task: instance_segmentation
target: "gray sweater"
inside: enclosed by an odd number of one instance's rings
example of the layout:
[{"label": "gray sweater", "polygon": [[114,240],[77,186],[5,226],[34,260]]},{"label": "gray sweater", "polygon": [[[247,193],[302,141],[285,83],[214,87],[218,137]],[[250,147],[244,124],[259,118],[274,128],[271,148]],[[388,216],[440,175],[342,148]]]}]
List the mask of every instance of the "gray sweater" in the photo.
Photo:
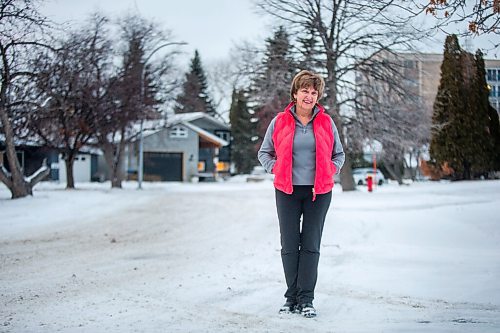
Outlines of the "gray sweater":
[{"label": "gray sweater", "polygon": [[[292,179],[293,185],[313,185],[315,174],[315,158],[316,150],[315,139],[313,129],[313,121],[319,110],[315,107],[312,119],[305,127],[298,118],[295,112],[295,107],[292,107],[292,114],[294,115],[296,124],[293,145],[293,156]],[[276,156],[272,137],[273,135],[276,118],[276,116],[271,122],[267,130],[263,141],[258,153],[258,159],[267,172],[271,173],[276,161]],[[334,145],[332,155],[332,162],[336,165],[337,175],[340,171],[345,161],[345,154],[335,124],[331,118],[332,127],[334,135]]]}]

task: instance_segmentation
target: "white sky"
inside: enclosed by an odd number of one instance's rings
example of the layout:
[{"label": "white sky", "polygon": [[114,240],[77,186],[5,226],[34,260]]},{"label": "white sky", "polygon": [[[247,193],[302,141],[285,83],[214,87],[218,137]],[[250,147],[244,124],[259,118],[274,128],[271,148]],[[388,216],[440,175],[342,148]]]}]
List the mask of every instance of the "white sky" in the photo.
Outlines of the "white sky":
[{"label": "white sky", "polygon": [[[47,2],[41,10],[55,21],[80,21],[93,11],[101,11],[112,17],[120,16],[129,11],[137,11],[145,17],[160,22],[164,28],[172,30],[177,39],[189,43],[183,48],[186,52],[186,60],[181,62],[187,63],[193,57],[194,48],[199,50],[203,63],[207,64],[227,57],[231,48],[236,43],[246,40],[261,44],[264,40],[272,35],[271,19],[266,15],[258,14],[252,0],[211,0],[207,1],[197,0],[100,0],[44,0]],[[470,51],[474,52],[477,47],[491,48],[491,38],[498,38],[495,34],[469,40],[470,46]],[[444,40],[444,34],[435,45],[425,45],[423,51],[441,53]],[[492,59],[499,58],[498,50],[490,51],[485,53],[487,58]],[[463,39],[461,43],[463,47],[468,47]]]},{"label": "white sky", "polygon": [[78,22],[85,18],[89,13],[96,11],[102,11],[111,17],[119,16],[130,11],[134,12],[138,11],[143,16],[163,24],[163,28],[170,29],[178,40],[189,43],[183,48],[187,53],[188,58],[192,58],[195,49],[199,50],[203,63],[209,62],[226,57],[234,43],[244,40],[256,41],[265,39],[270,33],[271,29],[265,24],[265,18],[257,14],[251,0],[212,0],[208,1],[192,0],[173,1],[169,0],[87,0],[83,1],[67,0],[47,0],[41,11],[57,22],[69,20]]}]

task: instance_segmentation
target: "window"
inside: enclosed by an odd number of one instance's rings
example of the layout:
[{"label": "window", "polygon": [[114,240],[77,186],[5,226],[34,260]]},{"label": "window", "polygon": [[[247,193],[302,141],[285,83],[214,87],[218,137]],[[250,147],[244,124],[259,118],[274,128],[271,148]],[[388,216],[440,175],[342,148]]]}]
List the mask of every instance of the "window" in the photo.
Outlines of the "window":
[{"label": "window", "polygon": [[221,172],[226,172],[230,170],[230,163],[228,162],[217,162],[216,165],[216,171]]},{"label": "window", "polygon": [[492,87],[491,85],[490,96],[491,97],[496,97],[497,95],[496,90],[497,92],[497,87],[493,85]]},{"label": "window", "polygon": [[494,81],[495,79],[496,74],[496,70],[490,69],[488,69],[487,72],[487,81]]},{"label": "window", "polygon": [[415,62],[411,60],[405,60],[404,63],[404,67],[408,69],[413,69],[415,66]]},{"label": "window", "polygon": [[228,132],[216,131],[215,134],[220,138],[227,142],[230,142],[230,133]]},{"label": "window", "polygon": [[500,68],[496,68],[498,69],[487,69],[487,81],[500,81]]},{"label": "window", "polygon": [[188,136],[188,132],[186,128],[181,126],[175,126],[171,128],[169,132],[169,137],[172,138],[187,138]]}]

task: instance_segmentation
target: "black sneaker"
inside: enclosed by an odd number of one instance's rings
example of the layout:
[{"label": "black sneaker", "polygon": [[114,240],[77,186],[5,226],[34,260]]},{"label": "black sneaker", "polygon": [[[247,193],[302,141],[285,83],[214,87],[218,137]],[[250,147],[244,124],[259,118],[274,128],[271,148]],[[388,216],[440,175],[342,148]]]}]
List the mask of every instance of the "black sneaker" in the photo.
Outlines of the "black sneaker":
[{"label": "black sneaker", "polygon": [[313,303],[306,303],[298,305],[298,310],[302,316],[306,317],[307,318],[311,318],[316,317],[316,311],[312,304]]},{"label": "black sneaker", "polygon": [[288,301],[279,309],[279,313],[282,314],[288,314],[296,312],[297,307],[297,303],[296,302]]}]

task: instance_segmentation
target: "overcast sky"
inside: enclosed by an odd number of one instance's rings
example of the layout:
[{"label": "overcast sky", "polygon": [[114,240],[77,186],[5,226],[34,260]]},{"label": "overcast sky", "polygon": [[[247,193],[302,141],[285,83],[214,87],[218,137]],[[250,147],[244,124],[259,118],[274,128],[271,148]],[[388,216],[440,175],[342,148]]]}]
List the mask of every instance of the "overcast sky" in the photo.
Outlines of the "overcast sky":
[{"label": "overcast sky", "polygon": [[[226,57],[234,44],[244,40],[262,44],[264,39],[272,36],[272,29],[269,18],[262,14],[258,14],[251,0],[47,0],[42,11],[55,21],[71,21],[80,22],[93,11],[101,11],[112,17],[120,16],[128,11],[138,12],[144,17],[161,22],[164,28],[172,30],[177,39],[189,43],[183,50],[187,51],[186,57],[191,59],[195,48],[199,50],[203,62],[208,63]],[[470,51],[474,52],[477,47],[490,47],[489,39],[499,37],[492,35],[470,41]],[[434,45],[426,46],[424,51],[442,53],[443,35],[440,41]],[[498,58],[498,50],[487,52],[487,58]],[[462,46],[466,46],[464,41],[461,41]]]},{"label": "overcast sky", "polygon": [[47,0],[41,11],[57,22],[68,21],[80,22],[90,13],[94,11],[101,11],[110,16],[119,16],[129,11],[138,12],[145,17],[162,23],[164,28],[172,30],[176,38],[189,44],[184,48],[188,53],[189,58],[193,56],[194,48],[198,48],[203,62],[209,62],[226,57],[234,43],[244,40],[257,41],[267,38],[272,32],[271,28],[267,26],[265,18],[257,14],[251,0],[134,0]]}]

